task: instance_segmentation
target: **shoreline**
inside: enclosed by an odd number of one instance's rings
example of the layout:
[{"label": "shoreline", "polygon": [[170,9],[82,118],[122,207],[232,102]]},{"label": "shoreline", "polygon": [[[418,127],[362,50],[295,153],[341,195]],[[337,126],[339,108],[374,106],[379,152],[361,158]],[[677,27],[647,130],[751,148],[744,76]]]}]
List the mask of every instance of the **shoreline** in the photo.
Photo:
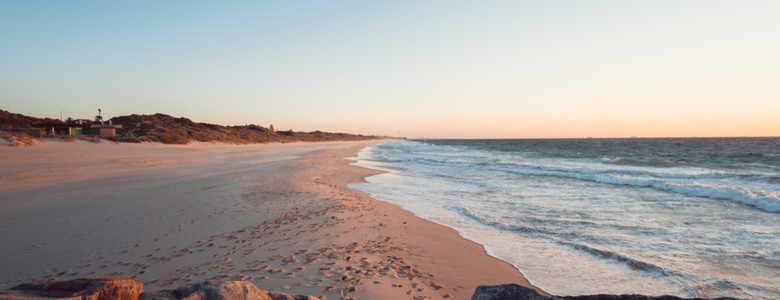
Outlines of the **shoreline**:
[{"label": "shoreline", "polygon": [[[766,143],[730,141],[691,145],[670,156],[700,164],[694,170],[686,164],[670,166],[647,163],[661,162],[654,149],[665,147],[669,141],[607,144],[587,143],[578,147],[556,142],[488,142],[478,141],[412,142],[401,141],[367,148],[359,156],[369,164],[382,169],[385,165],[395,175],[368,177],[369,184],[356,184],[352,187],[413,212],[421,217],[456,229],[463,237],[485,245],[488,254],[517,265],[529,281],[554,295],[639,294],[643,295],[711,298],[722,297],[775,299],[778,291],[771,281],[777,277],[771,254],[758,250],[775,248],[777,242],[766,235],[777,220],[774,212],[745,204],[738,197],[747,196],[772,201],[771,179],[776,168],[769,160],[744,155],[753,146],[770,156],[776,152]],[[701,197],[657,187],[646,188],[643,184],[649,177],[659,186],[699,187],[698,193],[711,192],[710,197]],[[711,159],[723,152],[741,154],[733,160]],[[691,248],[677,242],[682,240],[703,246]],[[753,165],[736,167],[747,156]],[[718,227],[731,223],[726,237]],[[696,161],[697,150],[711,155]],[[727,191],[734,191],[728,199],[717,198]],[[632,156],[623,155],[640,148],[645,150]],[[619,157],[621,161],[607,161],[603,157]],[[707,162],[713,163],[709,168],[701,167]]]},{"label": "shoreline", "polygon": [[[383,209],[401,215],[410,215],[415,222],[415,226],[426,227],[441,234],[441,236],[426,236],[427,238],[419,240],[431,241],[430,245],[441,242],[448,243],[456,247],[437,248],[438,251],[451,252],[460,252],[451,250],[459,246],[468,247],[468,252],[473,252],[474,248],[478,249],[478,254],[464,252],[465,256],[471,256],[471,260],[476,258],[472,256],[483,256],[477,259],[482,263],[485,263],[501,270],[499,276],[507,279],[503,281],[494,277],[488,278],[470,280],[474,288],[479,285],[493,285],[513,283],[534,289],[541,295],[549,296],[550,294],[538,287],[531,284],[518,268],[514,265],[490,254],[484,245],[464,237],[455,229],[442,224],[431,221],[418,216],[412,212],[392,203],[373,198],[366,193],[346,186],[350,183],[366,182],[364,178],[368,177],[388,173],[388,171],[355,164],[357,161],[347,163],[349,167],[354,167],[370,171],[370,173],[358,179],[349,180],[343,183],[343,185],[374,202]],[[465,297],[469,299],[474,289],[466,289]],[[457,253],[447,253],[447,255],[457,255]],[[428,247],[429,251],[436,247]],[[357,151],[363,151],[364,147]],[[373,146],[379,143],[372,143]],[[451,268],[454,266],[446,266]]]},{"label": "shoreline", "polygon": [[[511,266],[519,273],[523,280],[522,286],[531,288],[536,291],[541,295],[548,296],[553,295],[532,283],[520,268],[520,267],[493,254],[488,250],[487,246],[465,236],[458,230],[445,224],[430,220],[418,215],[412,211],[406,209],[396,204],[374,198],[367,193],[351,187],[350,188],[357,191],[378,202],[385,203],[412,214],[417,218],[424,220],[438,226],[442,226],[452,230],[457,236],[467,241],[477,244],[482,248],[483,254],[487,256]],[[360,157],[355,157],[354,161],[348,164],[358,167],[375,171],[375,173],[367,175],[360,183],[369,183],[365,179],[372,176],[395,175],[391,168],[384,166],[375,166],[370,162],[375,159],[369,158],[363,161]],[[370,147],[389,142],[389,141],[374,143],[357,151],[360,152]],[[380,181],[393,181],[398,179],[380,179]],[[349,182],[353,184],[358,182]]]},{"label": "shoreline", "polygon": [[460,236],[454,229],[419,218],[410,212],[347,187],[347,183],[358,182],[378,171],[352,165],[344,157],[352,157],[364,147],[381,141],[364,142],[337,142],[273,145],[187,145],[183,146],[68,143],[47,143],[29,148],[7,148],[1,150],[6,168],[0,176],[1,239],[12,242],[0,249],[7,270],[0,277],[4,288],[29,280],[62,280],[80,277],[117,276],[136,277],[152,291],[210,279],[250,280],[262,289],[339,299],[343,297],[391,299],[411,297],[469,299],[477,285],[516,283],[531,287],[516,267],[489,255],[483,246]]}]

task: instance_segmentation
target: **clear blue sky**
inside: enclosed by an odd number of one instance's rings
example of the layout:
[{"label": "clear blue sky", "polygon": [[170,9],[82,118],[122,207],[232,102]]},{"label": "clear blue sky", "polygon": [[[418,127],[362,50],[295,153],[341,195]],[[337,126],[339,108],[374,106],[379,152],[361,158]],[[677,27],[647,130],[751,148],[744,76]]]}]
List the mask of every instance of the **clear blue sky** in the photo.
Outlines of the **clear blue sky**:
[{"label": "clear blue sky", "polygon": [[100,107],[111,116],[159,112],[222,125],[256,124],[284,129],[337,131],[417,137],[519,137],[780,135],[780,1],[264,1],[18,1],[0,1],[0,109],[42,117],[58,117],[63,108],[65,117],[92,117]]}]

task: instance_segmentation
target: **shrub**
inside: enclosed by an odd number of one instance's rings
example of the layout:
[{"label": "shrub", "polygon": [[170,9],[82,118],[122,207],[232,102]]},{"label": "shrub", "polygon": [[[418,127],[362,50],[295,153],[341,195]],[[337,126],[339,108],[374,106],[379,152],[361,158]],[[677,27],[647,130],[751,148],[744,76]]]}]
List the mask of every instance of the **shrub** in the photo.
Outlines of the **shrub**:
[{"label": "shrub", "polygon": [[156,137],[160,143],[167,144],[188,144],[190,141],[189,137],[167,130],[161,130],[157,129],[159,130],[154,131],[150,136]]},{"label": "shrub", "polygon": [[113,137],[108,139],[118,142],[133,143],[139,143],[143,142],[138,138],[134,137]]}]

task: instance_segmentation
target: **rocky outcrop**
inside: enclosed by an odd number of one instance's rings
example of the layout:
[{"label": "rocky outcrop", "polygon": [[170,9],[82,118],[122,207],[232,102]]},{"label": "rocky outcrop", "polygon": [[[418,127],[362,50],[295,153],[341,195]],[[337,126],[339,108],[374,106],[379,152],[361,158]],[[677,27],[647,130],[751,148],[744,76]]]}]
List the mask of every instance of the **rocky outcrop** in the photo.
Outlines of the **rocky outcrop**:
[{"label": "rocky outcrop", "polygon": [[[674,296],[656,296],[634,295],[609,295],[605,294],[577,296],[553,296],[549,297],[541,295],[535,290],[515,284],[503,284],[505,285],[485,286],[479,286],[476,290],[471,299],[474,300],[685,300],[687,299]],[[716,300],[738,300],[733,298],[717,298]],[[698,298],[688,299],[691,300],[705,300]]]},{"label": "rocky outcrop", "polygon": [[[597,295],[571,296],[562,297],[563,299],[568,300],[706,300],[701,298],[682,298],[674,296],[656,296],[634,295],[616,295],[601,294]],[[735,298],[723,297],[725,298],[714,298],[710,300],[739,300]]]},{"label": "rocky outcrop", "polygon": [[561,298],[552,298],[541,295],[535,290],[515,284],[503,284],[505,285],[485,286],[478,286],[475,292],[472,296],[471,300],[518,300],[522,299],[527,300],[536,300],[559,299]]},{"label": "rocky outcrop", "polygon": [[181,299],[188,300],[320,300],[314,296],[284,294],[261,290],[248,281],[210,282],[209,281],[177,289],[143,293],[142,282],[129,278],[106,278],[104,279],[80,279],[40,283],[33,283],[21,284],[9,290],[0,290],[0,300],[140,300],[177,300]]},{"label": "rocky outcrop", "polygon": [[22,284],[5,291],[0,291],[0,300],[55,299],[108,300],[136,300],[143,292],[143,287],[141,282],[137,280],[129,278],[104,278],[100,279],[79,279],[64,281],[58,281],[42,283],[28,283]]},{"label": "rocky outcrop", "polygon": [[213,282],[213,283],[209,281],[173,290],[167,290],[143,294],[141,300],[172,300],[176,299],[197,300],[319,300],[318,298],[305,295],[293,295],[264,291],[259,289],[252,283],[248,281]]},{"label": "rocky outcrop", "polygon": [[[89,278],[41,283],[28,283],[19,285],[9,290],[0,290],[0,300],[163,300],[320,300],[316,297],[305,295],[292,295],[261,290],[252,283],[247,281],[212,282],[208,281],[172,290],[166,290],[144,293],[142,283],[132,278]],[[674,296],[616,295],[554,296],[540,295],[536,290],[515,284],[506,284],[491,286],[479,286],[473,295],[471,300],[685,300],[687,299]],[[733,298],[717,298],[713,300],[738,300]],[[699,298],[694,298],[686,300],[704,300]]]}]

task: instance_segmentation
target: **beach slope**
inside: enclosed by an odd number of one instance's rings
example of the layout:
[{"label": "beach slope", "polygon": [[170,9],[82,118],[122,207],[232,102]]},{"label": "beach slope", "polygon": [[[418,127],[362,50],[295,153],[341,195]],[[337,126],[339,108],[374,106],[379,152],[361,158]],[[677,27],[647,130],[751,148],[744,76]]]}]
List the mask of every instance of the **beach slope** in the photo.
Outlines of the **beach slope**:
[{"label": "beach slope", "polygon": [[84,277],[133,277],[143,282],[147,290],[173,288],[206,280],[249,280],[264,290],[319,296],[327,299],[356,298],[367,299],[440,298],[469,299],[478,285],[509,283],[529,284],[513,266],[487,255],[481,246],[462,238],[452,229],[423,220],[393,205],[379,201],[346,187],[347,183],[358,182],[375,171],[349,165],[346,159],[374,141],[253,145],[193,144],[177,146],[154,144],[71,143],[50,141],[34,147],[0,147],[0,253],[0,289],[35,280],[60,280]]}]

